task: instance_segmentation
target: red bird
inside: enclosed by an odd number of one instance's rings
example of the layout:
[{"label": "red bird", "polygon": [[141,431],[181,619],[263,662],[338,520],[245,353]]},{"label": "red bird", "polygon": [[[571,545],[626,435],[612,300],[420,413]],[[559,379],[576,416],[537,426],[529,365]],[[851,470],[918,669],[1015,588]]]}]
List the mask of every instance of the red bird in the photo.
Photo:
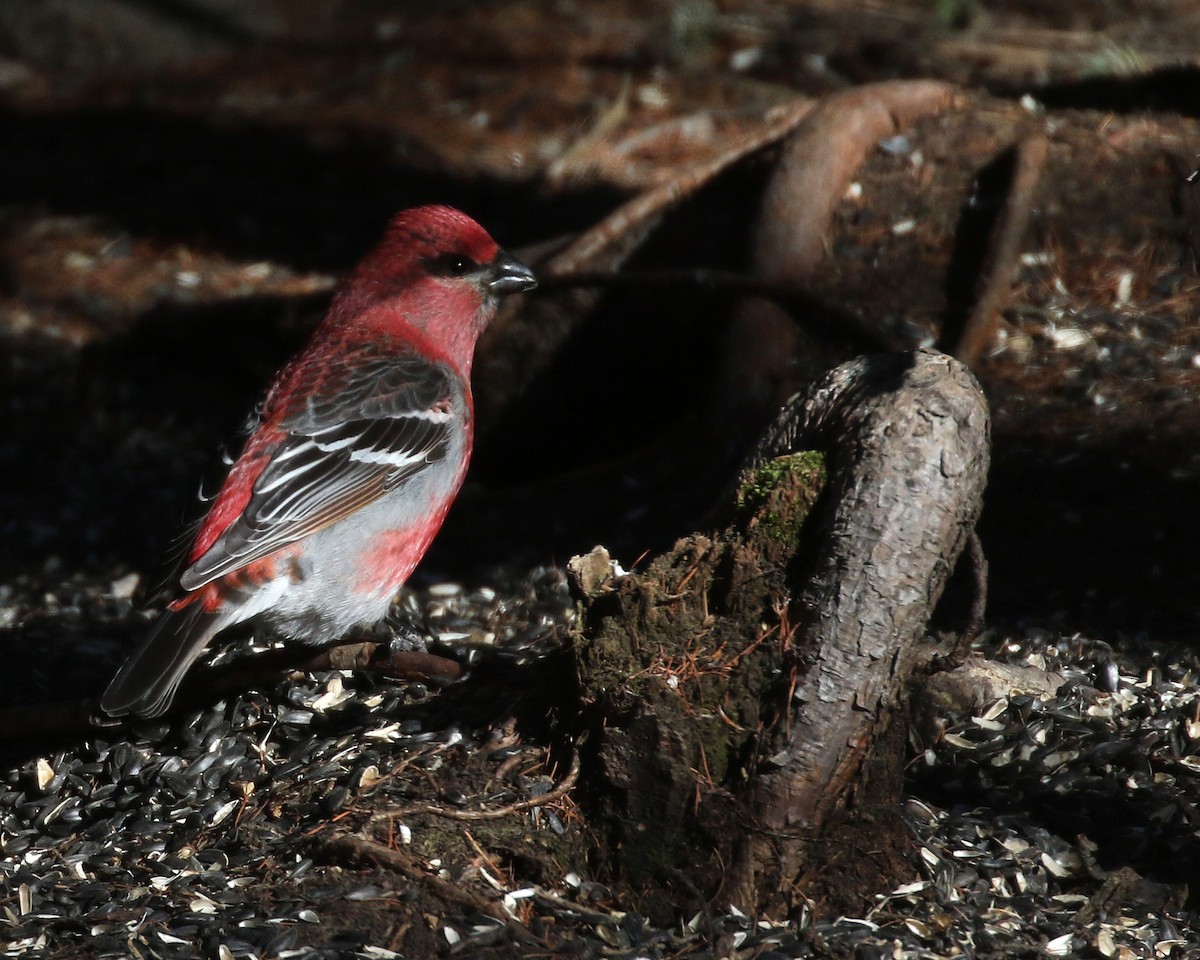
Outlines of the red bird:
[{"label": "red bird", "polygon": [[178,579],[179,592],[141,645],[122,666],[100,702],[108,715],[159,716],[169,708],[183,676],[218,632],[255,616],[286,637],[314,645],[329,643],[353,628],[380,620],[435,536],[464,478],[472,447],[473,405],[469,380],[475,342],[494,315],[501,296],[535,287],[531,270],[500,249],[484,229],[463,213],[441,205],[406,210],[393,219],[383,240],[336,290],[329,311],[306,346],[274,379],[244,447],[201,524]]}]

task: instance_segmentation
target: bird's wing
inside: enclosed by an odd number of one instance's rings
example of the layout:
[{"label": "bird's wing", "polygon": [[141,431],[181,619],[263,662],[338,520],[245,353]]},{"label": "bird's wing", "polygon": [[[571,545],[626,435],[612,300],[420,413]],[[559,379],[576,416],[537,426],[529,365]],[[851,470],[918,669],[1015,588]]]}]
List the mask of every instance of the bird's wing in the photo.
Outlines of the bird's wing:
[{"label": "bird's wing", "polygon": [[314,390],[296,389],[304,403],[279,421],[277,442],[254,454],[267,460],[254,481],[244,508],[181,574],[179,584],[189,592],[308,536],[376,500],[430,464],[446,457],[454,428],[454,381],[448,369],[413,354],[374,355],[368,348],[367,355],[312,375]]}]

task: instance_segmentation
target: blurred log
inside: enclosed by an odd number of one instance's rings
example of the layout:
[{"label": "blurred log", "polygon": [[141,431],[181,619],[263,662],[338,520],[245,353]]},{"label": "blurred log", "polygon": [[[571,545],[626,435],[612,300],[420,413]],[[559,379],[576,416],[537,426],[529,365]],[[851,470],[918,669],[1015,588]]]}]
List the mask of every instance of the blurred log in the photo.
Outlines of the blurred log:
[{"label": "blurred log", "polygon": [[[752,272],[764,281],[802,287],[824,258],[829,222],[862,163],[880,140],[901,131],[921,117],[950,107],[957,88],[941,82],[924,80],[871,83],[821,100],[789,136],[763,195],[754,238]],[[741,305],[727,332],[713,415],[713,434],[719,443],[749,441],[761,430],[786,397],[855,351],[809,323],[805,310],[791,311],[768,299],[750,299]]]},{"label": "blurred log", "polygon": [[[785,137],[813,107],[811,101],[799,100],[776,110],[762,128],[737,140],[718,156],[681,172],[675,179],[631,199],[593,227],[554,250],[544,250],[534,256],[523,254],[544,280],[583,271],[604,272],[619,270],[659,226],[667,213],[733,165]],[[476,428],[483,434],[502,417],[505,410],[554,359],[560,349],[588,318],[601,293],[597,289],[574,289],[555,297],[514,298],[506,303],[481,340],[478,348],[473,383],[479,418]]]}]

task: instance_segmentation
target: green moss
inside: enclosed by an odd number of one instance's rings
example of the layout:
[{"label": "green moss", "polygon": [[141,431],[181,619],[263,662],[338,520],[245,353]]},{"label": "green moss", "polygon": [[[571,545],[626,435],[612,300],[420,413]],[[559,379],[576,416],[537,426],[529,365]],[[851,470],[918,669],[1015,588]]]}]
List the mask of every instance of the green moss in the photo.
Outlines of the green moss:
[{"label": "green moss", "polygon": [[826,473],[824,455],[816,451],[803,451],[768,461],[743,477],[738,490],[736,502],[737,512],[747,527],[756,527],[763,536],[777,543],[795,543],[812,504],[825,483]]},{"label": "green moss", "polygon": [[752,509],[778,487],[783,480],[793,478],[798,484],[806,487],[824,482],[824,455],[817,451],[802,451],[767,461],[742,478],[737,497],[738,506]]}]

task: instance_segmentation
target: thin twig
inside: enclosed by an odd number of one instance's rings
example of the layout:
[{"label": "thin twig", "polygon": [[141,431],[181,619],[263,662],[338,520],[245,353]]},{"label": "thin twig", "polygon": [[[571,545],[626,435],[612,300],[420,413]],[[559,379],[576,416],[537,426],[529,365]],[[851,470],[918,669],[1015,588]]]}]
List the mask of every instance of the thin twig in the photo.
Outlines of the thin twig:
[{"label": "thin twig", "polygon": [[469,830],[464,829],[463,831],[465,838],[491,871],[493,875],[497,878],[497,883],[504,872],[502,868],[497,864],[492,856],[482,847]]},{"label": "thin twig", "polygon": [[612,915],[589,909],[575,902],[562,897],[537,885],[533,887],[536,899],[554,908],[575,913],[586,922],[594,924],[606,924],[610,926],[618,926],[618,919]]},{"label": "thin twig", "polygon": [[464,888],[450,883],[424,869],[417,860],[404,852],[361,837],[340,833],[322,840],[318,845],[317,850],[328,858],[368,863],[394,871],[423,886],[428,892],[448,905],[466,908],[494,918],[525,937],[533,939],[529,931],[509,914],[501,904],[473,894]]},{"label": "thin twig", "polygon": [[462,821],[485,821],[497,819],[519,812],[550,804],[566,795],[576,784],[580,770],[579,754],[575,753],[572,757],[570,768],[562,780],[546,793],[490,810],[461,810],[431,803],[419,803],[397,808],[391,808],[373,814],[368,821],[368,827],[381,821],[422,814],[429,814]]},{"label": "thin twig", "polygon": [[1019,247],[1027,230],[1037,186],[1044,166],[1048,150],[1048,140],[1042,133],[1037,132],[1025,138],[1017,148],[1014,171],[1010,188],[993,237],[990,256],[990,266],[986,279],[952,355],[973,369],[982,352],[994,338],[1002,311],[1008,302],[1017,275]]},{"label": "thin twig", "polygon": [[448,683],[461,677],[462,669],[460,664],[448,658],[417,650],[387,651],[387,645],[370,641],[336,646],[317,655],[296,668],[306,672],[336,669],[360,670],[392,678]]},{"label": "thin twig", "polygon": [[977,531],[971,530],[966,548],[974,583],[974,588],[968,621],[947,656],[935,658],[931,665],[933,671],[945,671],[957,669],[965,663],[975,641],[983,629],[988,595],[988,563]]}]

